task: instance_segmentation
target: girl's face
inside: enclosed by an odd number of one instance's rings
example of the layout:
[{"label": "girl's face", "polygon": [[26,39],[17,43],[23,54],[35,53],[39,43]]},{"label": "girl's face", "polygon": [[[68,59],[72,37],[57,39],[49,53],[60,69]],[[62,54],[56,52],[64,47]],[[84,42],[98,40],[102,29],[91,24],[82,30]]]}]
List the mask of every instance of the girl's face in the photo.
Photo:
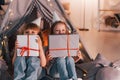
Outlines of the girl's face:
[{"label": "girl's face", "polygon": [[66,34],[66,30],[67,32],[66,27],[64,24],[57,24],[54,28],[53,32],[55,33],[53,34]]},{"label": "girl's face", "polygon": [[23,34],[26,35],[36,35],[40,32],[37,30],[32,29],[29,29],[25,30]]}]

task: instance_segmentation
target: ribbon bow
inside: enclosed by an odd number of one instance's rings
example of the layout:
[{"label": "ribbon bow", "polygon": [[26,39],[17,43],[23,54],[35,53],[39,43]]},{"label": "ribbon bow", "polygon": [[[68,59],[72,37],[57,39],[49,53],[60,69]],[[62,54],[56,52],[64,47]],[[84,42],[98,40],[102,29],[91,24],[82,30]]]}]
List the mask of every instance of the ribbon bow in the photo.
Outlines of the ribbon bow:
[{"label": "ribbon bow", "polygon": [[27,55],[28,57],[30,54],[30,50],[36,51],[40,51],[39,50],[26,47],[20,47],[17,49],[21,49],[20,55],[23,56],[26,50],[27,52],[28,50]]}]

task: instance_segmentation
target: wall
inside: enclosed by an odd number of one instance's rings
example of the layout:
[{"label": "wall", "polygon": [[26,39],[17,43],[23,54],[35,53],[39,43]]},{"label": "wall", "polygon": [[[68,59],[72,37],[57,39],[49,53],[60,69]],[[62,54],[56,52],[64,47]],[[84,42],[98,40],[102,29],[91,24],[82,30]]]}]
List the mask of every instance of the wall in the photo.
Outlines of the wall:
[{"label": "wall", "polygon": [[91,28],[96,26],[96,20],[97,22],[96,18],[97,20],[98,8],[98,0],[69,0],[70,4],[71,13],[70,16],[71,20],[76,27],[81,28],[87,28],[91,29]]},{"label": "wall", "polygon": [[82,20],[81,15],[81,11],[80,10],[82,9],[80,5],[80,0],[69,0],[70,2],[70,9],[71,13],[70,16],[71,20],[76,27],[80,27],[81,22],[79,21],[82,21],[81,18]]},{"label": "wall", "polygon": [[[104,9],[109,10],[113,9],[114,10],[116,9],[118,13],[118,9],[120,14],[120,7],[119,9],[120,5],[120,0],[114,0],[116,1],[110,0],[67,0],[70,4],[70,8],[71,12],[70,16],[71,20],[76,27],[81,28],[85,28],[90,29],[94,28],[99,29],[100,27],[99,23],[100,24],[103,23],[104,25],[103,21],[104,22],[102,18],[101,17],[105,16],[110,14],[111,16],[111,12],[109,11],[107,11],[103,12],[103,11],[99,13],[98,8],[99,8],[98,6],[100,5],[100,9]],[[113,10],[112,13],[113,15]],[[99,2],[100,4],[98,4]]]}]

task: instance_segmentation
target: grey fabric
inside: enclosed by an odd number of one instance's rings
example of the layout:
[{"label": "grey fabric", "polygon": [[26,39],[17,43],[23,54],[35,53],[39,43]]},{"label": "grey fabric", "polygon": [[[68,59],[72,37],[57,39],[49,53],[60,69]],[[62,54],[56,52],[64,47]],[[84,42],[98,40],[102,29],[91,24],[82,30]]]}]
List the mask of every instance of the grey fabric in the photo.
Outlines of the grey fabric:
[{"label": "grey fabric", "polygon": [[93,62],[96,63],[98,63],[104,66],[108,66],[112,63],[104,57],[104,56],[99,53],[98,54]]},{"label": "grey fabric", "polygon": [[7,66],[5,61],[2,59],[0,59],[0,80],[13,80],[9,73],[7,72],[8,66]]},{"label": "grey fabric", "polygon": [[117,69],[112,67],[105,67],[101,69],[100,69],[96,75],[96,80],[120,80],[120,70]]},{"label": "grey fabric", "polygon": [[89,63],[84,63],[78,66],[86,72],[86,77],[85,75],[83,80],[94,80],[95,76],[97,72],[101,67],[100,65],[93,62],[87,62]]},{"label": "grey fabric", "polygon": [[[8,24],[8,20],[16,22],[15,20],[19,20],[22,16],[23,18],[23,16],[27,10],[32,1],[33,0],[13,0],[9,6],[8,10],[7,10],[6,14],[2,23],[0,32],[2,32],[3,26],[4,28],[6,24],[7,25]],[[11,9],[11,12],[10,11]],[[11,14],[11,17],[10,15]]]},{"label": "grey fabric", "polygon": [[[112,63],[110,61],[105,58],[105,57],[100,54],[98,54],[95,59],[96,60],[90,61],[92,62],[83,63],[77,66],[86,72],[86,76],[83,77],[83,80],[94,80],[97,72],[98,72],[98,69],[99,71],[102,67],[107,66],[108,66]],[[82,75],[81,74],[81,76],[82,76]]]},{"label": "grey fabric", "polygon": [[118,60],[117,60],[113,62],[112,63],[112,67],[116,68],[116,69],[120,70],[120,59]]},{"label": "grey fabric", "polygon": [[8,68],[8,67],[3,59],[0,59],[0,70],[7,70]]},{"label": "grey fabric", "polygon": [[[72,24],[68,16],[67,14],[66,16],[66,14],[62,5],[63,4],[60,4],[59,0],[53,0],[49,1],[45,0],[13,0],[10,4],[8,9],[6,13],[3,21],[0,28],[0,33],[3,34],[9,35],[13,33],[12,32],[16,31],[23,23],[24,22],[26,17],[28,17],[28,16],[33,19],[31,15],[30,17],[29,15],[31,14],[34,8],[37,8],[37,10],[43,18],[51,24],[52,22],[51,23],[53,16],[53,12],[55,11],[60,17],[60,18],[68,24],[68,28],[72,31],[70,32],[75,32],[76,30]],[[38,16],[40,15],[35,14]],[[7,25],[7,29],[6,27]]]}]

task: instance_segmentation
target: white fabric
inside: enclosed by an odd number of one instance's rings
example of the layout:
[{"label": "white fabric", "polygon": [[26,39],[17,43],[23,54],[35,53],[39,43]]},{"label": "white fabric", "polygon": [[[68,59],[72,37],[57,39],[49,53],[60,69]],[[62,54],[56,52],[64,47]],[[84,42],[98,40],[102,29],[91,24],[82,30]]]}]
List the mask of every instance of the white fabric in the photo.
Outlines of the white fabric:
[{"label": "white fabric", "polygon": [[55,23],[53,22],[60,21],[61,20],[57,13],[54,11],[53,14],[53,18],[52,22]]}]

